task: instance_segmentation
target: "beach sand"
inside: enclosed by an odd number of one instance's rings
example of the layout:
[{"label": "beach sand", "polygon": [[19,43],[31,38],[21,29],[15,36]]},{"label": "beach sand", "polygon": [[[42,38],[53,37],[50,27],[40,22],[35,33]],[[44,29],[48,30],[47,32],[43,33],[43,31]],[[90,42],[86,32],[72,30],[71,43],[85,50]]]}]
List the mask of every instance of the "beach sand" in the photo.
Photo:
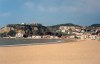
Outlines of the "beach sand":
[{"label": "beach sand", "polygon": [[23,46],[18,46],[4,47],[0,47],[0,64],[100,64],[100,41],[92,40],[86,40],[84,41],[73,42],[53,44],[35,45]]}]

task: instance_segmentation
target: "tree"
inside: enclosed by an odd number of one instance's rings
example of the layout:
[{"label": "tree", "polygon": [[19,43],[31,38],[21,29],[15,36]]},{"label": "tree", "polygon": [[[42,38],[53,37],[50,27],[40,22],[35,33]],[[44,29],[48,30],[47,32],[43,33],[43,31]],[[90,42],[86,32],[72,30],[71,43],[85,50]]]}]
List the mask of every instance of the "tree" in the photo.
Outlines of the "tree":
[{"label": "tree", "polygon": [[16,35],[16,32],[13,30],[10,31],[6,34],[13,37]]},{"label": "tree", "polygon": [[100,27],[100,24],[92,24],[91,27]]},{"label": "tree", "polygon": [[0,37],[7,37],[7,33],[5,31],[4,33],[0,33]]}]

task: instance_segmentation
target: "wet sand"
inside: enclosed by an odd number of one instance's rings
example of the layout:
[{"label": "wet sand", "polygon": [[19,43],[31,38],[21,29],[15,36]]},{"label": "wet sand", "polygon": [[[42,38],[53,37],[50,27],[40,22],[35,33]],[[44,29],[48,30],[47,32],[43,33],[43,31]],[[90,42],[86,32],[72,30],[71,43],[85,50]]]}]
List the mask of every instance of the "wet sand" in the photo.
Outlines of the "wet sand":
[{"label": "wet sand", "polygon": [[0,47],[0,64],[100,64],[100,41],[92,40],[87,40],[85,41],[72,42],[64,43],[53,44],[37,45],[22,46],[18,46],[4,47]]}]

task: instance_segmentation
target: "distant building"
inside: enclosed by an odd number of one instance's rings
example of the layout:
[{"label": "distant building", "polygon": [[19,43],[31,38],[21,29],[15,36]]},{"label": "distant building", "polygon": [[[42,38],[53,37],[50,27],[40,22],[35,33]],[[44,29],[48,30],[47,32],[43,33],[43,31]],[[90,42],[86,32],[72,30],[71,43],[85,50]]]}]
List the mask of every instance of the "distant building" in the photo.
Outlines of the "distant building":
[{"label": "distant building", "polygon": [[18,30],[16,36],[16,37],[21,38],[24,36],[25,32],[21,30]]},{"label": "distant building", "polygon": [[18,38],[22,38],[23,37],[23,33],[17,33],[16,36]]},{"label": "distant building", "polygon": [[100,27],[96,27],[97,32],[99,29],[100,31]]},{"label": "distant building", "polygon": [[21,23],[21,25],[24,25],[26,23]]},{"label": "distant building", "polygon": [[81,29],[81,27],[77,26],[60,26],[59,29],[61,32],[65,32],[70,30],[75,31],[80,31]]}]

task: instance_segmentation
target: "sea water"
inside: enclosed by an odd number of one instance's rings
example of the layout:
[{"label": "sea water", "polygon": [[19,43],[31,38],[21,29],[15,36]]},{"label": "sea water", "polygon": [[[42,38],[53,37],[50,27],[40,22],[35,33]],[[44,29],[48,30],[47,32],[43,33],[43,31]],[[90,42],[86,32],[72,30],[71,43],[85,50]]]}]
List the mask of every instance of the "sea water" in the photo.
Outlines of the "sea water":
[{"label": "sea water", "polygon": [[12,45],[24,45],[37,44],[44,44],[53,43],[57,43],[61,42],[61,39],[21,39],[17,38],[19,39],[14,39],[4,38],[0,38],[0,46],[4,46],[9,45],[7,46]]}]

